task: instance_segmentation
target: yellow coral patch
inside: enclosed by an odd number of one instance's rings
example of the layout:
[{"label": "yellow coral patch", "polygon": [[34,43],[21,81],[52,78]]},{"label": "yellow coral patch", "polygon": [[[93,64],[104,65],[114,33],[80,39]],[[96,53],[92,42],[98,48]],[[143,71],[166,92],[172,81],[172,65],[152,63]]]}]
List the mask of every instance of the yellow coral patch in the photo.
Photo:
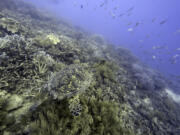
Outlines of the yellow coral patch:
[{"label": "yellow coral patch", "polygon": [[58,38],[59,37],[53,34],[50,34],[45,37],[50,40],[53,44],[56,44],[60,42],[60,39]]}]

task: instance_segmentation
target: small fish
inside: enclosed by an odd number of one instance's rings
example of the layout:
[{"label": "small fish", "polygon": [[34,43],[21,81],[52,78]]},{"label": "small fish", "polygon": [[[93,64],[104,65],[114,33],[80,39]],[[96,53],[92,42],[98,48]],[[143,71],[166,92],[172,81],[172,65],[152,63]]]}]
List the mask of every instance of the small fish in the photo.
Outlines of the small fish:
[{"label": "small fish", "polygon": [[116,15],[111,11],[108,13],[113,17],[111,18],[115,19]]},{"label": "small fish", "polygon": [[156,46],[153,46],[152,49],[155,50],[156,48]]},{"label": "small fish", "polygon": [[133,13],[128,13],[127,16],[131,16],[132,14]]},{"label": "small fish", "polygon": [[177,54],[173,56],[173,60],[174,59],[180,56],[179,54]]},{"label": "small fish", "polygon": [[153,54],[152,59],[154,59],[155,61],[156,57],[155,54],[154,56]]},{"label": "small fish", "polygon": [[138,27],[140,23],[138,22],[136,22],[135,27]]},{"label": "small fish", "polygon": [[87,1],[86,2],[87,7],[89,5]]},{"label": "small fish", "polygon": [[133,10],[134,8],[134,6],[133,6],[126,11],[129,12]]},{"label": "small fish", "polygon": [[171,64],[176,64],[177,62],[177,60],[173,60],[175,59],[171,60]]},{"label": "small fish", "polygon": [[113,10],[117,10],[118,8],[116,5],[113,9]]},{"label": "small fish", "polygon": [[120,14],[117,16],[120,17],[124,16],[124,13]]},{"label": "small fish", "polygon": [[76,0],[75,2],[74,0],[73,5],[76,6],[77,4]]},{"label": "small fish", "polygon": [[82,10],[83,6],[83,5],[80,6]]},{"label": "small fish", "polygon": [[171,59],[171,64],[176,64],[177,63],[177,59],[180,55],[179,54],[175,54]]},{"label": "small fish", "polygon": [[50,2],[52,2],[54,4],[59,4],[59,1],[57,0],[50,0]]},{"label": "small fish", "polygon": [[156,18],[153,18],[152,21],[152,23],[155,22]]},{"label": "small fish", "polygon": [[126,25],[128,26],[132,24],[132,22],[130,22]]},{"label": "small fish", "polygon": [[129,28],[128,31],[128,32],[132,32],[133,30],[133,28]]},{"label": "small fish", "polygon": [[180,33],[180,29],[178,29],[175,33],[175,34],[179,34]]},{"label": "small fish", "polygon": [[146,38],[149,38],[151,36],[148,34],[146,34]]},{"label": "small fish", "polygon": [[139,40],[140,43],[145,42],[143,40]]},{"label": "small fish", "polygon": [[99,5],[101,6],[99,7],[103,7],[105,4],[105,3],[103,3]]},{"label": "small fish", "polygon": [[162,25],[166,23],[167,21],[168,20],[164,20],[160,22],[160,25]]},{"label": "small fish", "polygon": [[162,49],[168,49],[168,46],[167,46],[161,45],[163,46],[153,46],[152,48],[153,50]]},{"label": "small fish", "polygon": [[160,32],[158,35],[157,33],[157,37],[160,37],[161,36]]}]

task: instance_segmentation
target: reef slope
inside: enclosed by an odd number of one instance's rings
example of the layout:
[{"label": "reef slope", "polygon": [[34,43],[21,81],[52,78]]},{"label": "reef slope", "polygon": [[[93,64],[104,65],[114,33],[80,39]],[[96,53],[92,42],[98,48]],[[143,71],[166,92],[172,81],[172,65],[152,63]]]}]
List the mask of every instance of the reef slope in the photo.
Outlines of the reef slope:
[{"label": "reef slope", "polygon": [[180,135],[180,105],[170,98],[165,90],[169,88],[168,81],[161,74],[143,65],[129,50],[120,47],[118,48],[104,40],[101,36],[90,34],[60,19],[54,17],[37,9],[31,5],[18,0],[1,0],[0,5],[0,135],[91,135]]}]

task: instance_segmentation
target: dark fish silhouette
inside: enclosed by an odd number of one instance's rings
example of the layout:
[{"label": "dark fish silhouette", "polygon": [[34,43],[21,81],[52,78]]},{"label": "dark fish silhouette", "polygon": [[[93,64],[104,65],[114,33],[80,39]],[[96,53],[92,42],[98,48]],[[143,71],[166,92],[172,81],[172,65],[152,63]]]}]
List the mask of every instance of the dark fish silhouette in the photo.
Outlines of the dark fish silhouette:
[{"label": "dark fish silhouette", "polygon": [[58,3],[64,0],[62,0],[47,0],[50,2],[54,4],[60,4]]},{"label": "dark fish silhouette", "polygon": [[173,34],[179,34],[180,33],[180,29],[179,29]]},{"label": "dark fish silhouette", "polygon": [[133,6],[127,10],[127,12],[131,12],[134,8],[134,6]]},{"label": "dark fish silhouette", "polygon": [[82,10],[83,6],[83,5],[80,6]]},{"label": "dark fish silhouette", "polygon": [[138,22],[136,22],[135,27],[138,27],[140,23]]},{"label": "dark fish silhouette", "polygon": [[105,3],[101,3],[103,4],[100,4],[100,7],[103,7]]},{"label": "dark fish silhouette", "polygon": [[152,21],[152,23],[155,22],[156,18],[153,18]]},{"label": "dark fish silhouette", "polygon": [[164,20],[160,22],[160,25],[162,25],[166,23],[167,21],[168,20]]},{"label": "dark fish silhouette", "polygon": [[119,17],[125,16],[124,15],[124,13],[123,13],[118,16]]},{"label": "dark fish silhouette", "polygon": [[130,22],[126,25],[128,26],[132,24],[132,22]]}]

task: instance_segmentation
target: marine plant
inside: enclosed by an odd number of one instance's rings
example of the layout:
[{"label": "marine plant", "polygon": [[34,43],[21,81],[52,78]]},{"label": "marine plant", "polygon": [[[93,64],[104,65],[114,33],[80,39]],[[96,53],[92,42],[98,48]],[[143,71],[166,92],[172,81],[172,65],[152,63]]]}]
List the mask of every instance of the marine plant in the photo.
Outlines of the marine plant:
[{"label": "marine plant", "polygon": [[66,135],[121,135],[128,135],[132,134],[127,130],[123,128],[120,120],[118,116],[118,108],[117,104],[113,103],[114,102],[99,101],[95,98],[90,98],[81,95],[80,98],[80,102],[82,105],[82,111],[80,115],[76,116],[72,115],[68,107],[68,103],[69,103],[68,99],[65,99],[61,101],[53,100],[48,100],[38,107],[36,111],[32,113],[31,118],[26,122],[30,123],[30,126],[28,130],[30,131],[30,135],[52,135],[50,134],[57,135],[61,134]]},{"label": "marine plant", "polygon": [[2,134],[4,129],[8,129],[9,127],[7,126],[15,123],[15,120],[14,116],[10,115],[7,114],[9,114],[7,109],[8,105],[8,102],[6,98],[3,98],[0,94],[0,134]]},{"label": "marine plant", "polygon": [[98,84],[108,84],[110,82],[116,82],[116,73],[118,69],[117,65],[115,63],[104,60],[101,60],[99,61],[93,65],[93,67],[95,70],[95,76],[96,80],[100,83]]}]

